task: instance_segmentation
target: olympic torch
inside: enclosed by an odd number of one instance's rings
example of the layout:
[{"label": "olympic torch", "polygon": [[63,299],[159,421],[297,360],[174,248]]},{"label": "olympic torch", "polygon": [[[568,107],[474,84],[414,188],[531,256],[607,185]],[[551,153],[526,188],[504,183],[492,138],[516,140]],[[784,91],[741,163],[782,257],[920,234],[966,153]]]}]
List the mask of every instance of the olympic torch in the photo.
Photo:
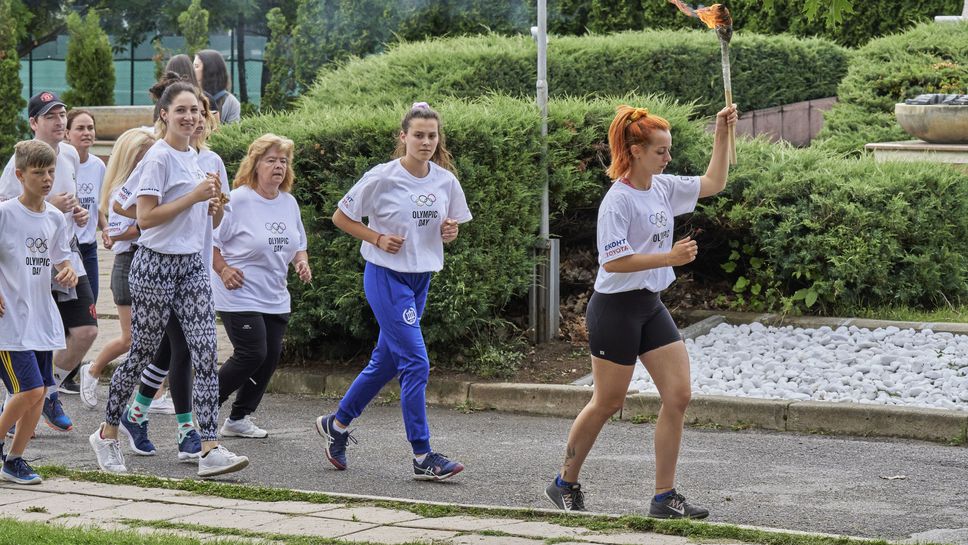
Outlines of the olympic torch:
[{"label": "olympic torch", "polygon": [[[733,104],[731,84],[731,74],[729,52],[729,45],[733,32],[731,16],[727,8],[721,4],[715,4],[704,8],[694,9],[680,0],[667,0],[673,4],[683,13],[691,17],[700,19],[708,28],[715,29],[721,45],[721,58],[725,100],[727,107]],[[728,134],[729,165],[735,165],[737,161],[736,156],[734,127],[729,127]]]}]

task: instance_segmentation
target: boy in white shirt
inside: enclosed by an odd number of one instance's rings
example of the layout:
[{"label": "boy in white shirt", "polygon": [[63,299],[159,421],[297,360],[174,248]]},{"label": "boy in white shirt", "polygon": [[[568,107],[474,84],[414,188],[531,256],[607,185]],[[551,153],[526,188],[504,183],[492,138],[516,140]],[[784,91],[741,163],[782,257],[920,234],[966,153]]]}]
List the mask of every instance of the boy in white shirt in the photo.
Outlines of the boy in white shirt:
[{"label": "boy in white shirt", "polygon": [[21,457],[45,406],[45,390],[54,386],[52,371],[52,351],[65,348],[65,337],[63,325],[50,291],[51,278],[60,285],[71,288],[76,286],[78,278],[71,264],[68,226],[63,214],[45,198],[53,186],[56,158],[54,150],[44,142],[34,140],[17,143],[15,157],[15,174],[23,186],[20,197],[0,203],[0,232],[5,233],[0,242],[0,377],[10,394],[0,415],[0,429],[5,430],[18,423],[17,430],[8,453],[4,456],[4,444],[0,436],[0,456],[3,460],[0,478],[19,484],[39,484],[42,480]]}]

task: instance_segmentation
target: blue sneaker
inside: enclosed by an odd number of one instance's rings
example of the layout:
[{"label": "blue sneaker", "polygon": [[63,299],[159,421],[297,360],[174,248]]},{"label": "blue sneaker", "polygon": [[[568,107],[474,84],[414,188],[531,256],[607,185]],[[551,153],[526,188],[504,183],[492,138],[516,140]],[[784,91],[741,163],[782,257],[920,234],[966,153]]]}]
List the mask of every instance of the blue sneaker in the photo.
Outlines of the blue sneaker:
[{"label": "blue sneaker", "polygon": [[65,413],[56,391],[50,398],[45,398],[42,413],[45,421],[49,427],[57,431],[66,432],[71,431],[73,427],[71,420]]},{"label": "blue sneaker", "polygon": [[182,441],[178,445],[178,459],[181,461],[194,461],[201,457],[201,440],[198,433],[194,428],[187,433]]},{"label": "blue sneaker", "polygon": [[4,460],[0,474],[3,479],[18,484],[29,485],[42,484],[42,479],[29,465],[22,457],[18,457],[9,461]]},{"label": "blue sneaker", "polygon": [[422,463],[413,460],[414,474],[414,478],[420,480],[429,480],[440,481],[451,477],[459,473],[464,469],[464,465],[458,462],[449,460],[445,455],[435,452],[429,452]]},{"label": "blue sneaker", "polygon": [[327,416],[321,416],[316,419],[315,427],[317,431],[326,441],[326,446],[324,453],[331,464],[339,470],[345,470],[347,467],[347,462],[345,454],[347,444],[351,441],[357,443],[356,439],[350,434],[349,430],[342,432],[337,431],[333,425],[335,421],[335,415],[332,414]]},{"label": "blue sneaker", "polygon": [[155,455],[156,451],[155,447],[148,437],[148,421],[146,420],[139,425],[129,421],[126,410],[121,419],[118,429],[122,434],[126,436],[131,450],[137,454],[145,456],[151,456]]}]

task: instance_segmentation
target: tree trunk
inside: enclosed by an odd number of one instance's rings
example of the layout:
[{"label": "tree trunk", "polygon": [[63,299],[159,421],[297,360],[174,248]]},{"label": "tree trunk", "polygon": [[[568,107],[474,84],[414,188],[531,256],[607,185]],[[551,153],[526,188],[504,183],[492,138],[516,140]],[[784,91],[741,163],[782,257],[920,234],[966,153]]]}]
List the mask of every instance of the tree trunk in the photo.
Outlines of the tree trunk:
[{"label": "tree trunk", "polygon": [[245,52],[245,42],[244,38],[245,32],[245,24],[243,15],[239,14],[238,23],[236,34],[236,42],[237,60],[239,84],[238,91],[238,99],[243,103],[249,102],[246,77]]}]

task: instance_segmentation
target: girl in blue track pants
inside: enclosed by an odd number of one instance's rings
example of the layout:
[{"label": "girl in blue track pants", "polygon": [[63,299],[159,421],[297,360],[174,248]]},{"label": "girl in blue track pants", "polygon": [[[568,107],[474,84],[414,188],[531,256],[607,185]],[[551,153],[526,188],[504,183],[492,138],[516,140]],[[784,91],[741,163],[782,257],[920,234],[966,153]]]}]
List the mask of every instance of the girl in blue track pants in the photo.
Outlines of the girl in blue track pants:
[{"label": "girl in blue track pants", "polygon": [[[341,200],[333,217],[334,225],[362,242],[361,253],[366,262],[364,273],[364,291],[380,327],[377,344],[366,367],[357,377],[341,401],[337,413],[317,417],[316,430],[326,441],[325,457],[339,470],[347,469],[346,445],[352,439],[347,427],[390,380],[398,376],[401,388],[401,406],[408,440],[412,445],[414,478],[439,481],[460,473],[465,466],[431,449],[425,404],[425,393],[430,365],[420,326],[432,274],[443,268],[443,245],[458,237],[458,225],[472,219],[462,188],[453,173],[451,157],[446,148],[439,114],[423,102],[415,103],[403,119],[394,160],[377,166],[366,173]],[[361,223],[366,216],[369,224]]]}]

